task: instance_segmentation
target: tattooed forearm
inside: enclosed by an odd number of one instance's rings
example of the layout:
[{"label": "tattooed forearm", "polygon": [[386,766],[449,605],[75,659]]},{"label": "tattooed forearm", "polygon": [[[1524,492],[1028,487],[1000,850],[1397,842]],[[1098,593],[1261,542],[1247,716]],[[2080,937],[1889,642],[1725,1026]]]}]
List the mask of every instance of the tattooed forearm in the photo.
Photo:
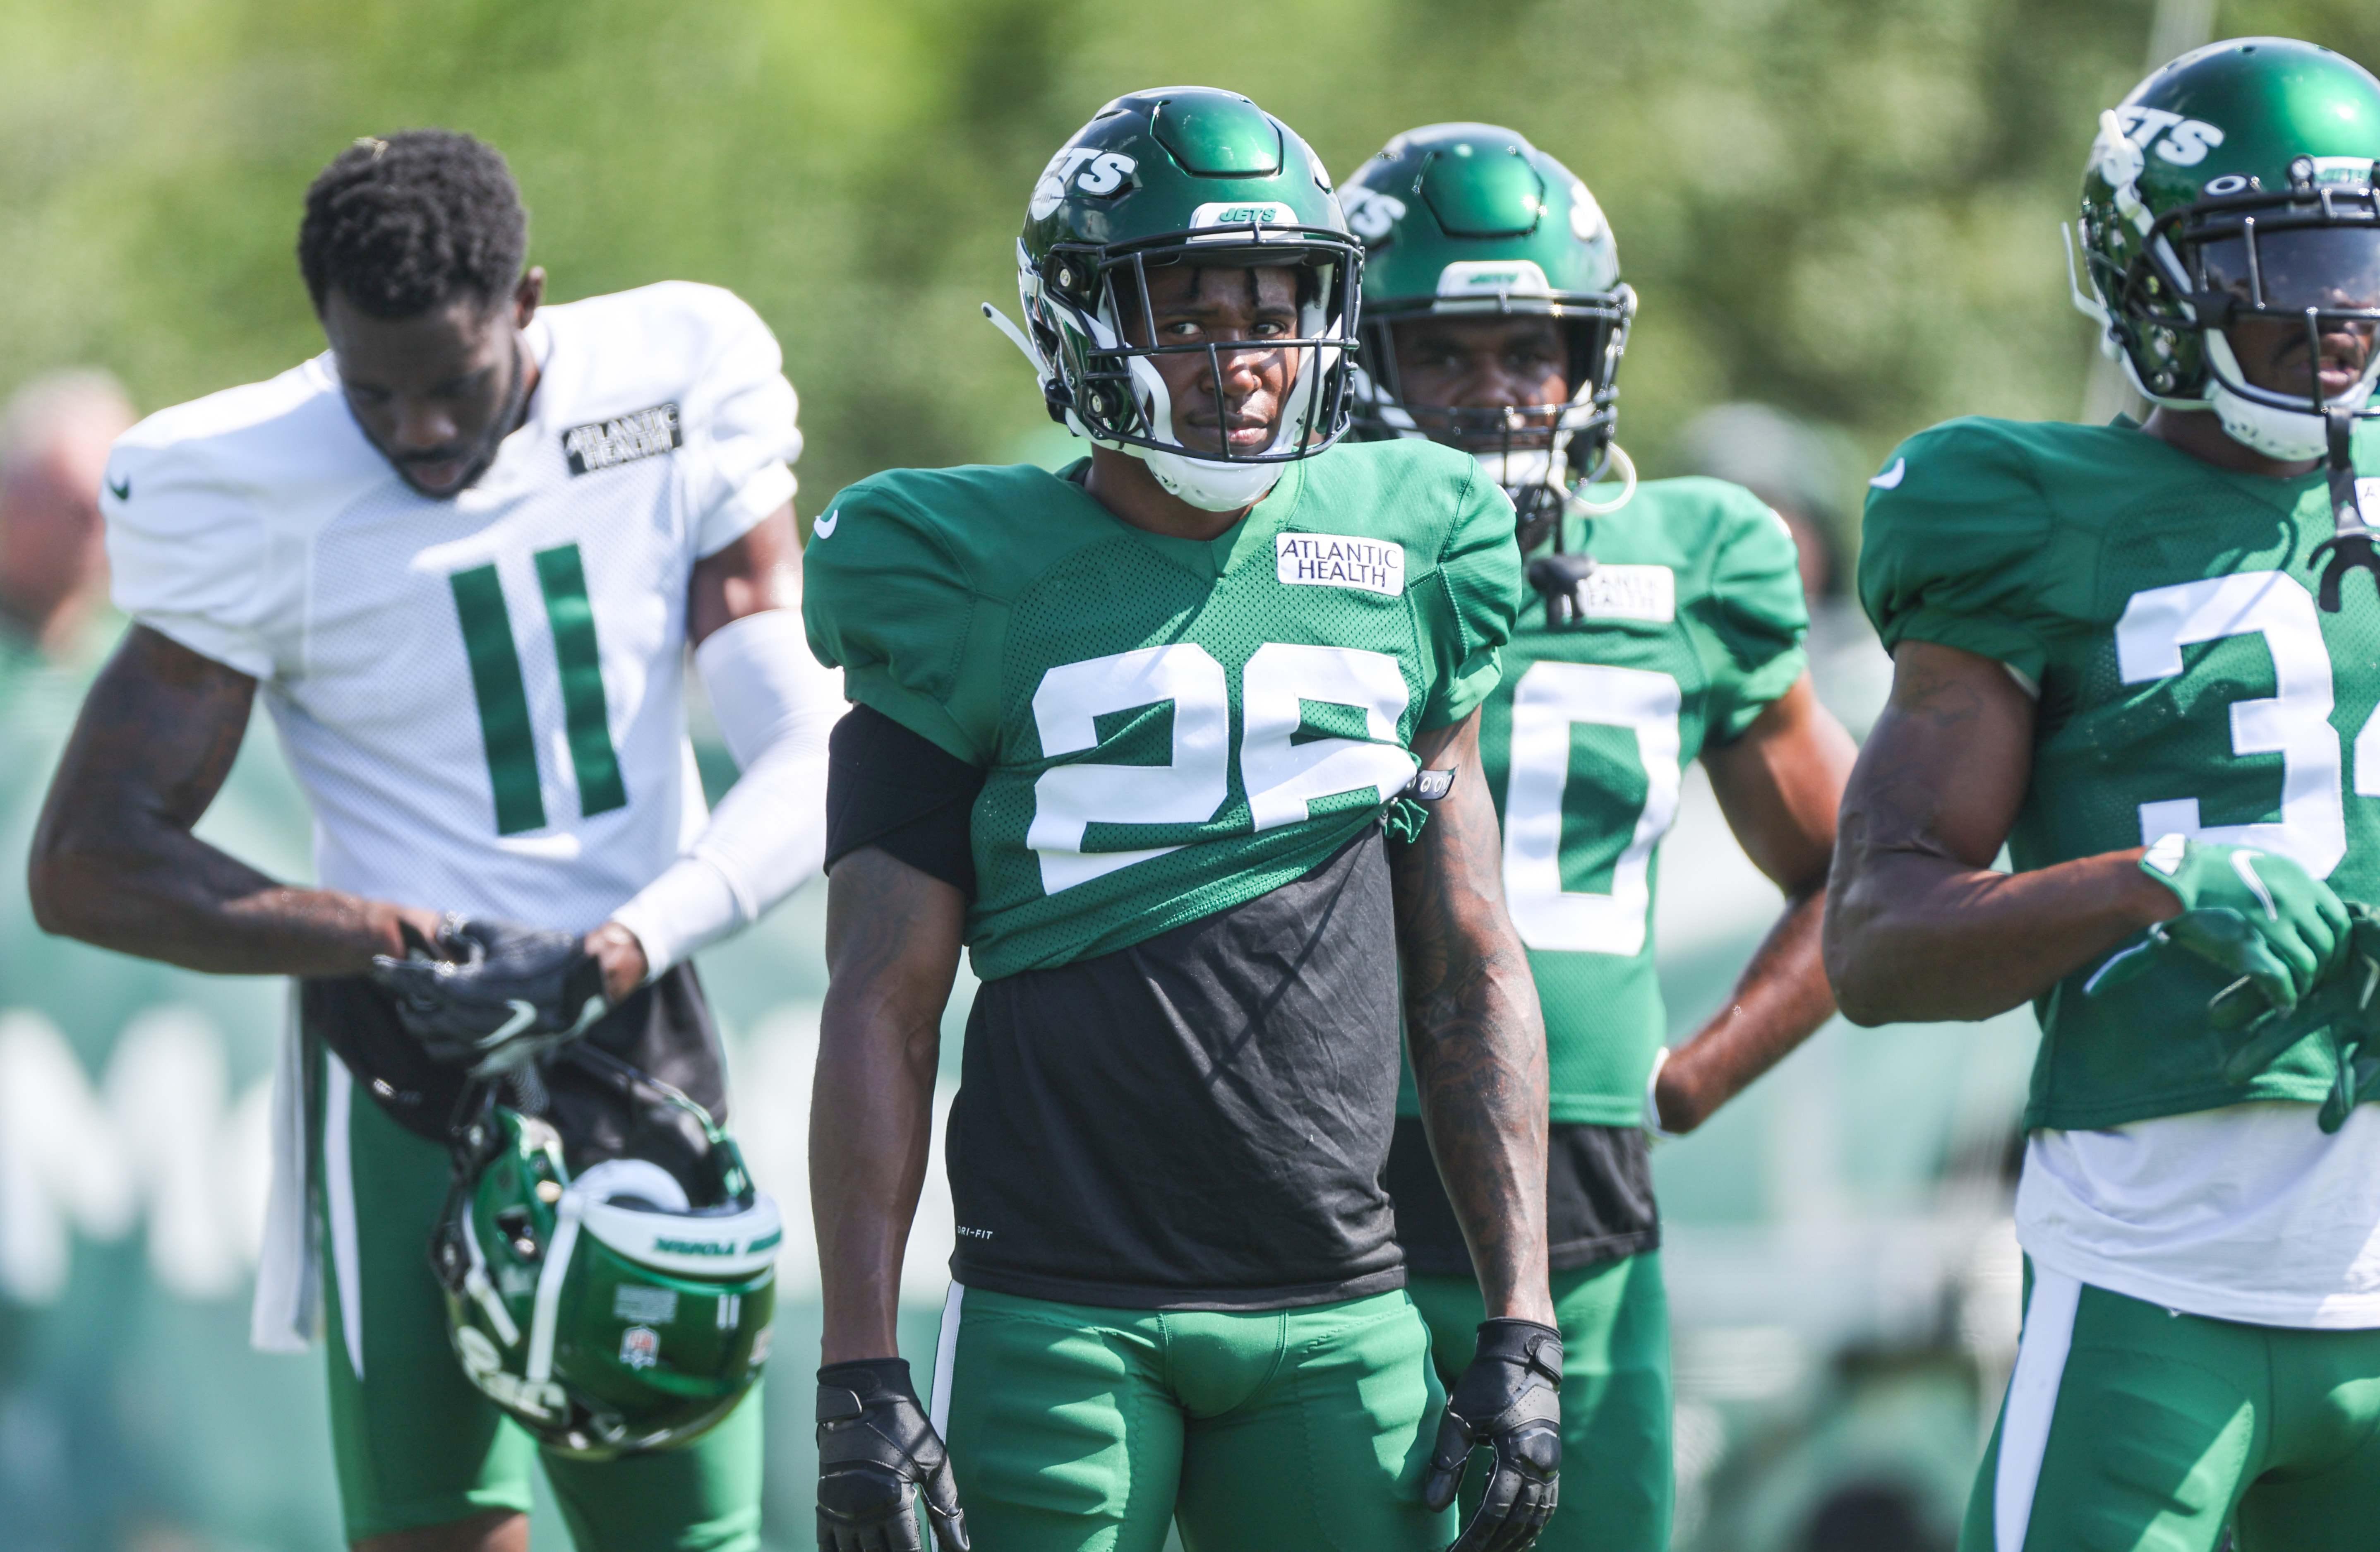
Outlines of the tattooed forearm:
[{"label": "tattooed forearm", "polygon": [[1477,764],[1475,715],[1420,747],[1427,766],[1457,769],[1456,783],[1415,841],[1396,849],[1392,861],[1410,1049],[1432,1150],[1466,1238],[1490,1314],[1550,1321],[1545,1240],[1547,1082],[1543,1026],[1526,956],[1505,913],[1500,886],[1498,823]]},{"label": "tattooed forearm", "polygon": [[359,972],[376,952],[403,953],[400,921],[433,930],[435,915],[332,891],[285,886],[191,835],[232,767],[250,713],[256,681],[137,626],[94,683],[53,782],[32,846],[28,879],[36,918],[44,930],[203,972],[312,975]]}]

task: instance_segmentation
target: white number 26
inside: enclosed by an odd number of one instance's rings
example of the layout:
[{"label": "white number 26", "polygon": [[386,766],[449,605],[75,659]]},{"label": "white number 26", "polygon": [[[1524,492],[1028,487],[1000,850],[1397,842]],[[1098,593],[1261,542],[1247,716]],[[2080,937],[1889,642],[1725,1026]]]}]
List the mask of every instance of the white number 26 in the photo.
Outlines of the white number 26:
[{"label": "white number 26", "polygon": [[[1082,847],[1089,824],[1206,824],[1229,801],[1230,721],[1226,671],[1204,647],[1178,642],[1051,667],[1036,689],[1032,708],[1045,758],[1094,749],[1099,717],[1171,701],[1173,710],[1170,763],[1160,766],[1075,763],[1050,768],[1035,783],[1036,812],[1026,842],[1038,854],[1044,891],[1051,894],[1179,849],[1175,846],[1087,853]],[[1418,763],[1394,740],[1410,696],[1397,660],[1388,654],[1342,647],[1269,643],[1253,654],[1240,674],[1244,729],[1237,759],[1256,832],[1308,818],[1312,800],[1371,787],[1384,803],[1411,779]],[[1346,707],[1361,713],[1367,738],[1324,737],[1297,741],[1307,701]]]}]

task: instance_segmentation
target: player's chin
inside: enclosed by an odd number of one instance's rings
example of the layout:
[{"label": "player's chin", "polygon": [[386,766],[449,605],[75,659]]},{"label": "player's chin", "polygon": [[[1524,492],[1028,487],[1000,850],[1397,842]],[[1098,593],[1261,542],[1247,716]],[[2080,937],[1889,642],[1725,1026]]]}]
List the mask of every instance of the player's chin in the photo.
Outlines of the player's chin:
[{"label": "player's chin", "polygon": [[451,498],[468,486],[480,470],[474,460],[463,457],[423,462],[407,460],[396,465],[400,477],[419,494],[440,499]]}]

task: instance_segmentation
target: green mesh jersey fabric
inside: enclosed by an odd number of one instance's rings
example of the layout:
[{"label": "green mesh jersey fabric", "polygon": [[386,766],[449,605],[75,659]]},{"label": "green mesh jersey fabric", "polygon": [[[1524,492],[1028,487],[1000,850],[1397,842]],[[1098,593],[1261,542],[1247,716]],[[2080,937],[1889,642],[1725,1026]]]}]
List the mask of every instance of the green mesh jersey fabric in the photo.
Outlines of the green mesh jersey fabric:
[{"label": "green mesh jersey fabric", "polygon": [[1304,874],[1379,815],[1417,768],[1406,746],[1418,733],[1464,717],[1494,687],[1520,580],[1510,502],[1468,456],[1422,442],[1342,446],[1297,463],[1243,520],[1209,543],[1157,535],[1120,521],[1077,483],[1085,463],[1058,475],[1029,467],[890,470],[837,496],[805,556],[807,627],[817,655],[845,669],[846,692],[988,773],[970,821],[979,887],[966,926],[975,972],[986,980],[1107,953],[1266,893]]},{"label": "green mesh jersey fabric", "polygon": [[[2351,899],[2380,900],[2380,608],[2368,573],[2347,577],[2341,613],[2318,609],[2311,553],[2335,529],[2322,472],[2285,481],[2223,470],[2144,434],[2128,420],[2101,427],[1967,419],[1942,424],[1904,443],[1867,500],[1860,572],[1861,596],[1888,649],[1918,639],[1998,659],[2039,691],[2030,786],[2008,844],[2020,871],[2144,843],[2174,832],[2287,854]],[[2082,995],[2095,961],[2050,989],[2035,1004],[2044,1036],[2033,1078],[2027,1127],[2088,1130],[2256,1100],[2319,1101],[2330,1086],[2310,1036],[2242,1086],[2220,1081],[2227,1044],[2205,1027],[2202,1010],[2220,978],[2180,962],[2095,998]],[[2380,443],[2358,434],[2358,470],[2372,470]],[[2380,483],[2362,481],[2366,509],[2380,516]]]},{"label": "green mesh jersey fabric", "polygon": [[[1549,628],[1540,595],[1527,589],[1500,683],[1482,714],[1482,762],[1503,824],[1507,905],[1529,954],[1548,1027],[1551,1119],[1558,1124],[1634,1126],[1668,1019],[1655,974],[1652,922],[1659,844],[1675,817],[1682,767],[1707,748],[1733,740],[1804,671],[1807,620],[1793,543],[1782,521],[1748,490],[1713,479],[1646,481],[1621,511],[1600,518],[1565,517],[1564,549],[1593,556],[1597,566],[1579,593],[1585,617]],[[1409,1073],[1400,1096],[1402,1114],[1419,1113]]]}]

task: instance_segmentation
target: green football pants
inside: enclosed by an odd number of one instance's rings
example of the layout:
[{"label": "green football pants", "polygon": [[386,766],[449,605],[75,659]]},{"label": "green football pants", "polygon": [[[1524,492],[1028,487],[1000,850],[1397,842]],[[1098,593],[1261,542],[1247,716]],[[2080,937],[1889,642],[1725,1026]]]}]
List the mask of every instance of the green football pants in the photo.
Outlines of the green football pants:
[{"label": "green football pants", "polygon": [[1427,1331],[1402,1290],[1320,1306],[1262,1312],[1158,1312],[1065,1304],[953,1287],[945,1311],[933,1385],[932,1419],[947,1443],[973,1543],[990,1552],[1161,1552],[1173,1521],[1188,1552],[1439,1552],[1452,1537],[1451,1515],[1425,1509],[1418,1492],[1445,1396],[1429,1371]]},{"label": "green football pants", "polygon": [[2239,1552],[2364,1552],[2380,1544],[2380,1330],[2316,1330],[2254,1326],[2180,1314],[2032,1267],[2019,1360],[1964,1520],[1962,1552],[2212,1552],[2233,1527]]},{"label": "green football pants", "polygon": [[[328,1053],[320,1053],[315,1119],[332,1431],[347,1540],[443,1524],[493,1509],[528,1510],[537,1443],[468,1382],[450,1347],[442,1293],[431,1274],[426,1246],[449,1187],[447,1151],[388,1118]],[[757,1387],[724,1423],[686,1448],[589,1463],[545,1453],[542,1463],[575,1544],[588,1552],[758,1552],[761,1477],[761,1397]]]},{"label": "green football pants", "polygon": [[[1543,1552],[1667,1552],[1674,1497],[1671,1445],[1672,1399],[1668,1310],[1658,1250],[1598,1266],[1554,1273],[1550,1283],[1565,1359],[1560,1399],[1563,1446],[1560,1506],[1535,1545]],[[1408,1289],[1428,1322],[1438,1375],[1450,1387],[1473,1359],[1477,1325],[1485,1318],[1484,1299],[1475,1279],[1465,1277],[1412,1277]],[[1485,1485],[1477,1462],[1464,1485],[1462,1511],[1466,1522]]]}]

